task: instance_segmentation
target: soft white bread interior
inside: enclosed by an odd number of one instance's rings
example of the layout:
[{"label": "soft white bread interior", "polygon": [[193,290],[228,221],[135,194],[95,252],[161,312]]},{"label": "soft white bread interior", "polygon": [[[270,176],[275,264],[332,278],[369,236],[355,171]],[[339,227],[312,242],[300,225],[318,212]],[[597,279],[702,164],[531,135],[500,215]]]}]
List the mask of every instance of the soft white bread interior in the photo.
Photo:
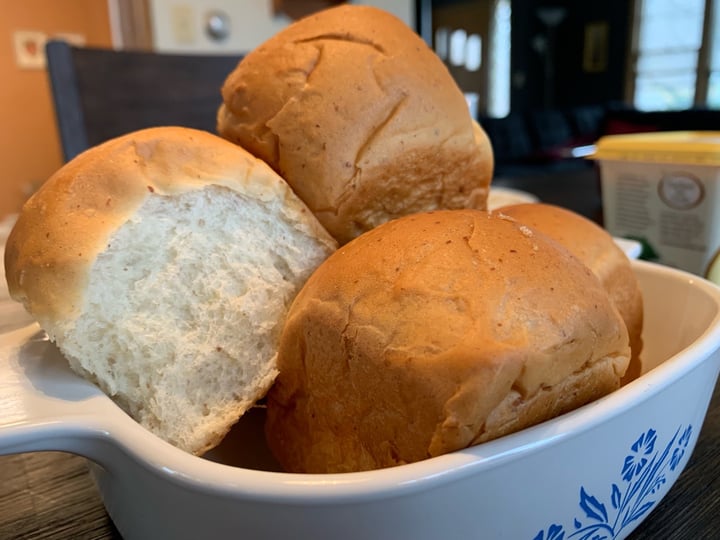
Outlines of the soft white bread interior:
[{"label": "soft white bread interior", "polygon": [[269,163],[294,188],[331,234],[343,243],[385,221],[405,214],[440,208],[485,208],[493,166],[492,150],[482,127],[474,125],[464,96],[443,63],[413,30],[392,14],[374,7],[347,4],[319,12],[292,24],[248,54],[226,80],[222,89],[223,103],[218,112],[218,132]]},{"label": "soft white bread interior", "polygon": [[643,309],[642,293],[628,258],[609,233],[592,221],[570,210],[553,205],[541,203],[529,203],[501,207],[497,211],[549,236],[563,245],[593,271],[601,281],[624,320],[628,329],[632,356],[631,362],[623,381],[625,383],[638,377],[642,371],[641,356],[642,347]]},{"label": "soft white bread interior", "polygon": [[508,218],[475,210],[450,210],[412,215],[383,224],[337,250],[310,277],[292,304],[280,342],[278,378],[268,394],[266,433],[269,446],[283,467],[292,472],[340,472],[373,469],[417,461],[486,441],[543,421],[618,389],[630,357],[626,327],[600,282],[585,265],[554,241]]},{"label": "soft white bread interior", "polygon": [[115,139],[84,152],[57,172],[25,205],[6,245],[5,263],[11,297],[22,302],[60,348],[74,370],[96,383],[137,421],[181,450],[199,454],[217,444],[238,418],[264,394],[276,377],[276,343],[290,302],[313,269],[335,249],[336,243],[286,184],[272,169],[240,148],[212,134],[183,128],[166,127],[144,130]]}]

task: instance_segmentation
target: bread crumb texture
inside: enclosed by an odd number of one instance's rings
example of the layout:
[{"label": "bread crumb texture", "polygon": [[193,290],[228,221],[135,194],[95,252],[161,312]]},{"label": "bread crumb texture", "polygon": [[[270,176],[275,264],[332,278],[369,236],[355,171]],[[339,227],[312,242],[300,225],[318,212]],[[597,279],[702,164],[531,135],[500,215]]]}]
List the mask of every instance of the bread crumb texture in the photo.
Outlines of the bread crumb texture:
[{"label": "bread crumb texture", "polygon": [[80,318],[56,328],[56,340],[74,368],[93,380],[143,425],[178,447],[196,450],[204,445],[208,430],[218,430],[217,437],[264,394],[276,374],[275,361],[278,332],[298,284],[306,279],[310,269],[320,262],[317,244],[310,238],[301,239],[289,225],[278,218],[278,208],[248,200],[220,186],[180,195],[151,197],[111,238],[107,249],[98,256],[92,268]]}]

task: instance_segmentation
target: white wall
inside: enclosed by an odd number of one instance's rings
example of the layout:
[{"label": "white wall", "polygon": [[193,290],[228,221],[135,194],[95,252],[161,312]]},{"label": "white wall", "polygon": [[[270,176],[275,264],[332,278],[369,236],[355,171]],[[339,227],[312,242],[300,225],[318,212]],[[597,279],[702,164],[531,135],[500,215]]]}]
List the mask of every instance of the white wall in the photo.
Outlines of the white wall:
[{"label": "white wall", "polygon": [[[272,0],[149,0],[155,50],[163,52],[232,53],[249,51],[276,33],[292,21],[285,16],[274,16],[272,8]],[[354,0],[356,4],[374,5],[393,13],[414,28],[415,24],[415,0]],[[217,9],[230,17],[230,35],[222,41],[214,41],[208,37],[205,31],[205,21],[207,14]]]}]

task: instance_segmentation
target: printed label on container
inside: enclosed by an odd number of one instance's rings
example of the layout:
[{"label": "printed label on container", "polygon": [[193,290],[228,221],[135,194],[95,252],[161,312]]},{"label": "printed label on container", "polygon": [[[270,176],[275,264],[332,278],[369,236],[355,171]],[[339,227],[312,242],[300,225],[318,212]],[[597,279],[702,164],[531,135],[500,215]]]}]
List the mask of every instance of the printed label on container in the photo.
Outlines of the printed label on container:
[{"label": "printed label on container", "polygon": [[609,161],[600,160],[605,228],[614,236],[637,239],[643,246],[642,258],[656,261],[716,280],[720,269],[720,226],[720,168],[706,166]]}]

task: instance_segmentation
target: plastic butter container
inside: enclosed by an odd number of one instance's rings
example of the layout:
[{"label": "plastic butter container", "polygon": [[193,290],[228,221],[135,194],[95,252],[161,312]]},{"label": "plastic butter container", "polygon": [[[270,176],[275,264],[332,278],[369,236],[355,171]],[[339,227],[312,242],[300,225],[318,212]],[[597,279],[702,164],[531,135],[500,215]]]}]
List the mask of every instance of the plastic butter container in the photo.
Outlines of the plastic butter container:
[{"label": "plastic butter container", "polygon": [[599,163],[605,228],[614,236],[635,239],[642,243],[644,257],[703,276],[720,284],[720,131],[692,132],[664,132],[605,136],[600,139],[592,156]]}]

